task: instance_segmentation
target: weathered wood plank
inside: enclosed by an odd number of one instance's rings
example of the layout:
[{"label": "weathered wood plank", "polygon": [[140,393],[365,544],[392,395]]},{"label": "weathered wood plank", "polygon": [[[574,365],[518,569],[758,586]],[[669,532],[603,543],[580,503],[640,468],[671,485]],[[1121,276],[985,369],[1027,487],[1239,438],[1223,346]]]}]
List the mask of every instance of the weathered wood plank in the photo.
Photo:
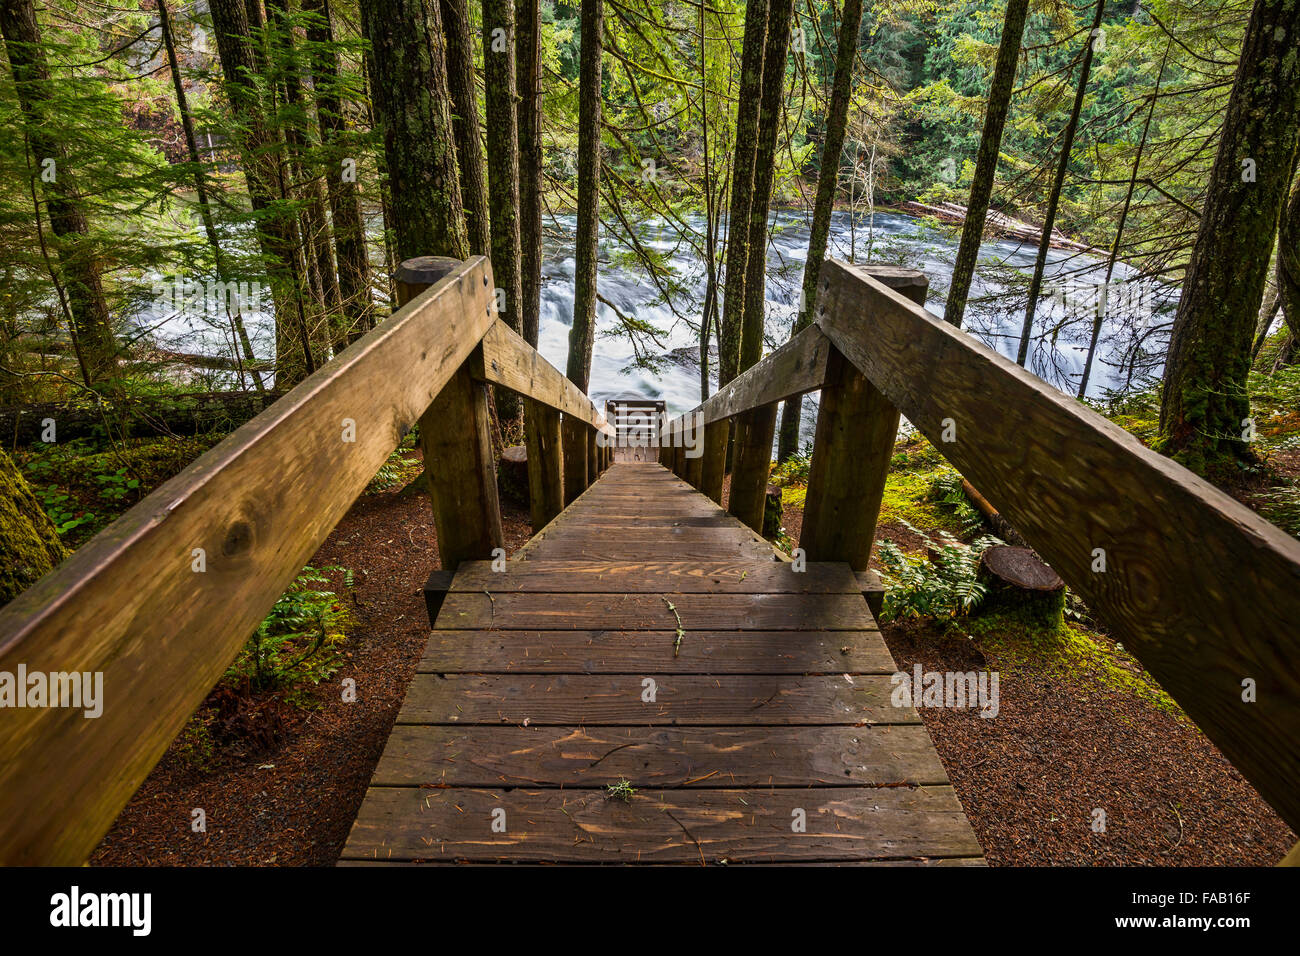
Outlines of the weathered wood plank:
[{"label": "weathered wood plank", "polygon": [[[971,857],[981,852],[951,788],[854,788],[639,791],[627,802],[609,798],[604,791],[377,788],[369,790],[343,854],[345,859],[509,859],[523,861],[565,860],[638,863],[677,862],[853,860],[924,856]],[[807,832],[793,832],[792,820],[805,818]],[[504,815],[504,832],[494,832],[493,821]]]},{"label": "weathered wood plank", "polygon": [[642,728],[598,727],[534,728],[397,725],[371,780],[371,786],[566,787],[602,788],[621,779],[634,780],[638,787],[668,788],[865,786],[916,785],[944,786],[949,781],[923,726],[853,727]]},{"label": "weathered wood plank", "polygon": [[745,411],[775,403],[822,387],[830,348],[829,343],[817,326],[811,326],[771,353],[705,402],[700,408],[706,425],[733,417]]},{"label": "weathered wood plank", "polygon": [[[1122,641],[1291,826],[1300,828],[1300,748],[1278,745],[1300,739],[1300,629],[1300,543],[1177,464],[1143,447],[1133,436],[910,301],[840,262],[827,262],[821,271],[826,283],[817,323],[834,343],[987,498],[1085,601],[1114,637]],[[1254,686],[1253,702],[1242,700],[1245,680]]]},{"label": "weathered wood plank", "polygon": [[[442,280],[153,493],[0,612],[0,670],[13,673],[21,662],[29,671],[102,673],[106,699],[101,717],[91,720],[72,708],[7,708],[0,723],[0,863],[76,865],[82,863],[253,630],[494,321],[488,260],[476,257]],[[202,549],[206,570],[196,574],[197,549]]]},{"label": "weathered wood plank", "polygon": [[733,468],[727,509],[733,516],[756,532],[761,532],[765,509],[765,495],[772,464],[772,450],[778,407],[773,404],[745,412],[737,417],[733,459]]},{"label": "weathered wood plank", "polygon": [[539,531],[553,520],[564,508],[561,413],[541,403],[526,398],[524,406],[525,440],[528,458],[529,495],[530,515],[533,531]]},{"label": "weathered wood plank", "polygon": [[[878,675],[796,676],[777,674],[704,676],[654,673],[643,675],[453,675],[415,674],[397,720],[409,724],[462,724],[571,725],[629,724],[638,726],[683,725],[835,725],[919,723],[915,709],[891,704],[891,679]],[[664,657],[672,657],[672,640],[664,647]],[[652,689],[654,700],[642,700]],[[653,689],[643,682],[652,678]]]},{"label": "weathered wood plank", "polygon": [[893,674],[897,669],[877,631],[690,631],[675,656],[671,654],[676,631],[556,631],[524,630],[496,631],[434,630],[416,669],[425,673],[688,673]]},{"label": "weathered wood plank", "polygon": [[[675,628],[674,614],[660,594],[571,593],[558,600],[553,595],[530,593],[493,593],[454,591],[445,596],[436,627],[454,629],[490,628],[509,629],[586,629],[637,630]],[[689,594],[670,596],[685,630],[713,630],[736,629],[761,630],[800,629],[813,630],[874,629],[874,624],[862,594]]]},{"label": "weathered wood plank", "polygon": [[509,389],[558,411],[613,434],[613,428],[583,391],[549,363],[504,321],[498,320],[483,334],[481,354],[475,356],[470,369],[477,378]]},{"label": "weathered wood plank", "polygon": [[581,417],[564,415],[561,425],[562,447],[562,462],[564,477],[564,497],[566,505],[571,504],[589,488],[587,461],[588,446],[585,423]]},{"label": "weathered wood plank", "polygon": [[660,562],[612,560],[523,562],[507,561],[503,572],[492,571],[492,562],[465,562],[460,566],[449,590],[499,594],[514,592],[567,593],[575,592],[644,593],[744,593],[861,594],[863,589],[857,575],[844,563],[807,563],[805,571],[795,571],[792,564],[777,562]]}]

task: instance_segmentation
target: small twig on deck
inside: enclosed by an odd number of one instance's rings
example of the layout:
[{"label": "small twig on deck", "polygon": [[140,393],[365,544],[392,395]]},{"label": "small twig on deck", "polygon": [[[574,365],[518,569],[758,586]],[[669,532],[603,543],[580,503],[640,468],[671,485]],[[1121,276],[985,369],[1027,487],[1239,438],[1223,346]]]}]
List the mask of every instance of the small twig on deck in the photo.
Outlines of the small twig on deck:
[{"label": "small twig on deck", "polygon": [[675,606],[665,597],[662,598],[668,609],[672,611],[676,620],[676,633],[674,645],[674,658],[678,657],[680,646],[685,635],[681,618]]}]

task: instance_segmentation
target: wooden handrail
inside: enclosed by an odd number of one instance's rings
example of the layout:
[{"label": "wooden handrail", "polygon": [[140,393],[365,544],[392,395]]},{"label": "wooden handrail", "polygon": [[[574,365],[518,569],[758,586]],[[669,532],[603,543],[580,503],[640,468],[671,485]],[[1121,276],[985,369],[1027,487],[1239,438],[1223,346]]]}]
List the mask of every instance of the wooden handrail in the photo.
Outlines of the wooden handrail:
[{"label": "wooden handrail", "polygon": [[[0,720],[0,865],[83,863],[253,631],[418,419],[432,472],[453,460],[463,465],[462,448],[428,451],[448,436],[448,418],[430,410],[459,399],[476,376],[520,392],[542,409],[557,411],[589,432],[613,433],[593,404],[496,318],[491,265],[481,256],[463,263],[444,260],[422,274],[437,281],[422,283],[420,269],[402,273],[402,306],[387,320],[150,495],[0,611],[0,673],[102,674],[102,714],[90,719],[81,707],[6,707]],[[480,498],[496,507],[495,464],[479,457]],[[439,546],[448,565],[447,549],[466,548],[454,521],[439,523]],[[460,502],[434,482],[435,514],[453,513]]]},{"label": "wooden handrail", "polygon": [[1082,598],[1111,634],[1133,654],[1292,828],[1300,828],[1300,583],[1300,543],[1172,460],[1149,450],[1123,430],[860,270],[839,261],[824,264],[816,324],[839,350],[994,505]]}]

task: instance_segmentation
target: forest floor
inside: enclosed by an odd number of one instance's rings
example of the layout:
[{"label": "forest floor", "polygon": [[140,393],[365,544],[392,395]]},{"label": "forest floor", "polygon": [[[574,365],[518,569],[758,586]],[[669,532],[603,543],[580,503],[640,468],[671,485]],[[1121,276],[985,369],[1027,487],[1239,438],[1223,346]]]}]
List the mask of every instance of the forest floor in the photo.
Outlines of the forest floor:
[{"label": "forest floor", "polygon": [[[1001,676],[999,717],[982,720],[976,711],[921,707],[921,714],[991,864],[1270,865],[1282,858],[1297,838],[1136,661],[1072,603],[1064,627],[1047,634],[1009,618],[985,613],[909,617],[906,588],[892,587],[881,629],[900,669],[935,671],[997,670]],[[164,755],[92,857],[92,864],[330,865],[337,859],[428,635],[421,585],[439,559],[428,497],[409,485],[421,466],[409,442],[386,465],[312,559],[327,583],[315,584],[345,633],[333,662],[277,689],[255,691],[233,666]],[[108,452],[65,444],[18,451],[18,461],[68,544],[74,548],[212,444],[217,438],[135,442]],[[927,441],[911,435],[895,446],[877,536],[897,547],[897,559],[924,565],[928,551],[947,536],[964,548],[987,532],[960,490],[959,479]],[[1219,484],[1292,535],[1300,535],[1300,369],[1253,382],[1252,407],[1259,433],[1259,461]],[[778,468],[772,480],[782,486],[783,528],[777,543],[789,550],[800,535],[807,460]],[[1157,406],[1153,396],[1140,396],[1106,413],[1144,442],[1155,435]],[[514,551],[532,534],[527,511],[503,498],[507,550]],[[347,679],[355,681],[356,701],[343,700]],[[1102,810],[1106,831],[1093,831]]]},{"label": "forest floor", "polygon": [[[1076,620],[1055,636],[1029,632],[1015,620],[976,615],[945,620],[917,619],[888,622],[881,628],[900,669],[958,671],[991,668],[1001,673],[999,718],[982,720],[974,710],[919,709],[988,858],[995,865],[1271,865],[1283,857],[1297,838],[1122,647]],[[351,568],[352,587],[340,589],[355,621],[346,639],[342,669],[306,692],[250,694],[219,685],[145,782],[92,857],[92,865],[333,865],[340,852],[428,636],[421,587],[438,562],[431,509],[424,494],[395,490],[419,471],[410,458],[403,473],[361,497],[312,560],[313,565]],[[917,556],[943,531],[968,541],[970,515],[944,499],[942,476],[950,472],[927,442],[914,437],[898,444],[882,510],[880,537]],[[785,544],[798,539],[804,489],[797,469],[782,471]],[[531,534],[527,511],[503,500],[508,551],[521,546]],[[345,702],[339,689],[348,677],[355,681],[356,701]],[[1098,809],[1105,812],[1106,832],[1093,832]],[[205,828],[195,830],[196,810],[201,810]]]}]

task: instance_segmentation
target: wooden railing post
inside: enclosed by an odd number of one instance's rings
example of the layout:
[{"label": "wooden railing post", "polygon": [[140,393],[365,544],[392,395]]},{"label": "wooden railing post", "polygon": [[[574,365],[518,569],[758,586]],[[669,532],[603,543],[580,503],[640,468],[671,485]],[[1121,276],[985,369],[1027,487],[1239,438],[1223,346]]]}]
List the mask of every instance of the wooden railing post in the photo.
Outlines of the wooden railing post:
[{"label": "wooden railing post", "polygon": [[565,508],[561,428],[561,412],[537,401],[524,399],[525,442],[527,451],[531,523],[535,533],[556,517]]},{"label": "wooden railing post", "polygon": [[688,414],[684,422],[685,434],[690,436],[689,447],[685,447],[684,479],[697,490],[702,489],[703,463],[703,414],[697,411]]},{"label": "wooden railing post", "polygon": [[595,427],[587,427],[587,444],[588,485],[594,483],[600,473],[599,460],[600,449],[597,440],[597,431]]},{"label": "wooden railing post", "polygon": [[584,492],[588,485],[587,453],[588,449],[586,422],[574,415],[564,414],[561,427],[563,469],[564,503],[566,507]]},{"label": "wooden railing post", "polygon": [[700,490],[716,503],[721,504],[725,467],[725,462],[730,426],[730,421],[725,419],[705,425],[704,433],[704,452],[702,463]]},{"label": "wooden railing post", "polygon": [[[809,561],[845,561],[856,571],[867,570],[899,419],[899,411],[835,348],[828,357],[826,381],[823,388],[808,482],[803,525],[799,544]],[[924,303],[929,281],[922,272],[883,265],[866,265],[861,270],[920,305]]]},{"label": "wooden railing post", "polygon": [[[493,550],[504,545],[496,478],[496,463],[491,446],[487,388],[471,376],[472,359],[462,365],[434,399],[419,421],[425,470],[430,489],[442,570],[453,571],[462,560],[491,560]],[[459,260],[443,257],[420,257],[403,261],[397,271],[398,305],[404,305],[461,264]]]},{"label": "wooden railing post", "polygon": [[772,450],[778,407],[777,403],[757,407],[736,417],[736,433],[728,511],[739,520],[757,532],[762,533],[766,489],[772,463]]}]

